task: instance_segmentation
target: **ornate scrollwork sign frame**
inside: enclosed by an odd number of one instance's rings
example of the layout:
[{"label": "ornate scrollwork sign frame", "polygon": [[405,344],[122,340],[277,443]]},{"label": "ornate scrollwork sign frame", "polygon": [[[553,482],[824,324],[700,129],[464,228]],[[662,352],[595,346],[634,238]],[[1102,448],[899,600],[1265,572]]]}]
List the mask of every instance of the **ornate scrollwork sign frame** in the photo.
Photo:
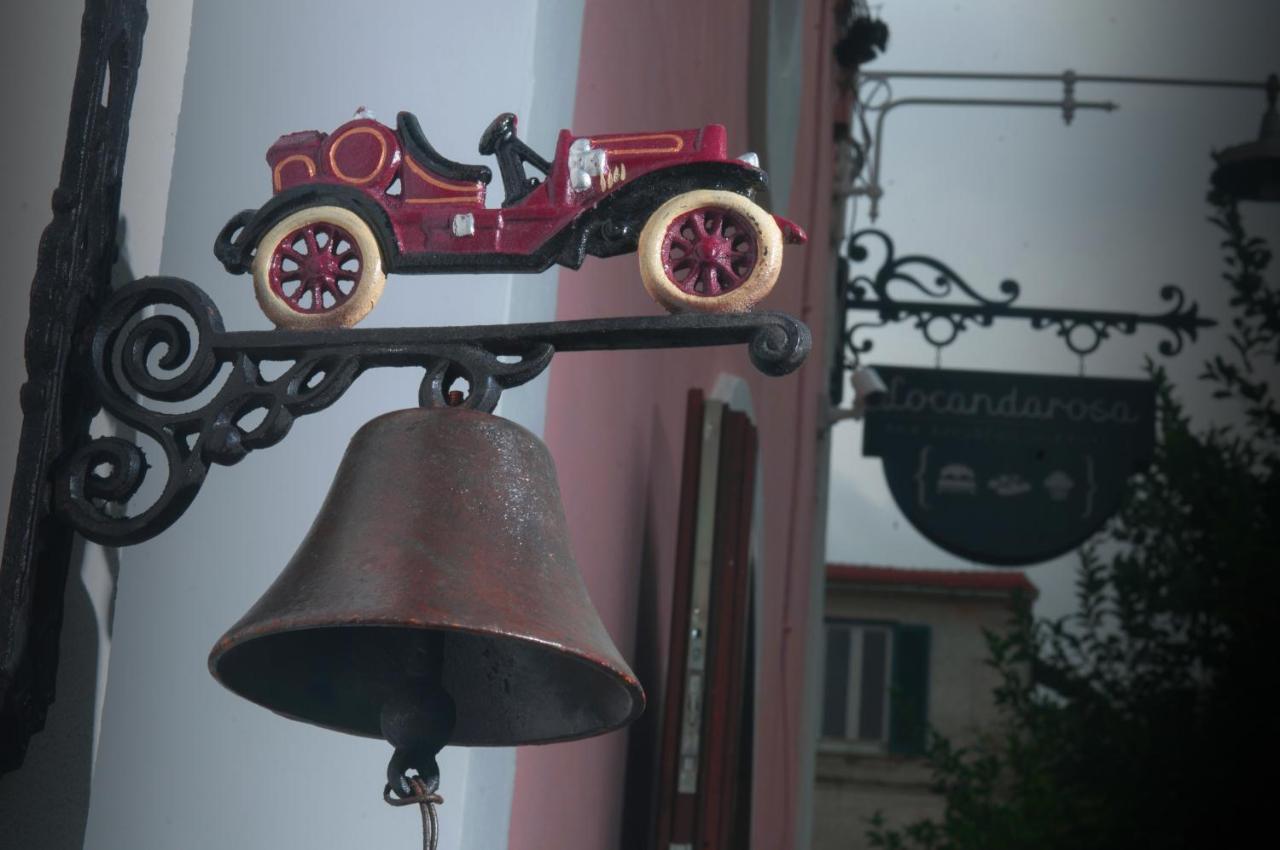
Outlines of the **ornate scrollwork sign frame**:
[{"label": "ornate scrollwork sign frame", "polygon": [[[866,331],[901,322],[910,322],[926,341],[940,352],[969,327],[991,327],[996,320],[1014,319],[1026,322],[1035,330],[1052,329],[1080,359],[1094,353],[1114,333],[1133,335],[1141,325],[1162,328],[1169,335],[1158,344],[1161,355],[1174,356],[1181,351],[1186,339],[1195,340],[1199,330],[1216,324],[1214,320],[1200,316],[1197,303],[1188,303],[1181,289],[1170,284],[1160,288],[1160,297],[1172,305],[1164,313],[1143,313],[1028,307],[1017,304],[1022,287],[1010,278],[999,283],[999,297],[984,296],[946,263],[922,254],[897,255],[892,239],[880,229],[864,229],[850,235],[845,253],[836,260],[837,311],[842,323],[836,338],[829,389],[833,406],[841,402],[846,371],[859,368],[862,356],[873,349],[873,341],[864,337]],[[868,273],[855,268],[873,256],[872,245],[878,245],[879,267]],[[899,300],[894,291],[913,293],[929,300]],[[854,313],[873,313],[873,317],[853,318]]]}]

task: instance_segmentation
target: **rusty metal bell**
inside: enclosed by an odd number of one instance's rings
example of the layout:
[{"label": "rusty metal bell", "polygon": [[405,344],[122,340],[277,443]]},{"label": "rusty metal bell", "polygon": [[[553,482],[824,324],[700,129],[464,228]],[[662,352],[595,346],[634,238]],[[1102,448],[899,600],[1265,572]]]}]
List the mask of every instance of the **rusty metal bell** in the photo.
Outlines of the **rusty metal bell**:
[{"label": "rusty metal bell", "polygon": [[399,750],[457,745],[522,745],[586,737],[624,726],[642,712],[645,694],[600,621],[572,558],[554,465],[545,444],[522,427],[493,415],[460,408],[399,410],[370,421],[353,437],[322,509],[296,554],[268,591],[215,646],[208,661],[212,674],[230,690],[284,716],[356,735],[387,738]]}]

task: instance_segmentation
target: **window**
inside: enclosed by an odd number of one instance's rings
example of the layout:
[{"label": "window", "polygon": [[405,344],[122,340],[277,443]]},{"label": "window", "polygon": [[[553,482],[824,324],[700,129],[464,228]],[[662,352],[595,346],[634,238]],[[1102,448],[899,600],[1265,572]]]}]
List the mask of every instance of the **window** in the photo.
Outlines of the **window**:
[{"label": "window", "polygon": [[821,734],[826,739],[852,742],[872,749],[903,754],[917,754],[923,751],[927,720],[928,666],[930,630],[928,626],[859,621],[828,620],[826,630],[825,678]]}]

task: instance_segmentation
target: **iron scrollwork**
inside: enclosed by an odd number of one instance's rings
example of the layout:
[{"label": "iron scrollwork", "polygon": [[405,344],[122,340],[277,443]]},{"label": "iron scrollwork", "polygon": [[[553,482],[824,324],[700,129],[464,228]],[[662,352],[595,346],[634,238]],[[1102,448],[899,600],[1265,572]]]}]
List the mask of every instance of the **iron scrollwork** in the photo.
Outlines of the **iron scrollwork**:
[{"label": "iron scrollwork", "polygon": [[[91,380],[104,408],[123,424],[156,442],[168,468],[161,492],[145,509],[129,517],[123,513],[151,467],[139,442],[115,436],[94,438],[73,452],[55,480],[57,507],[75,528],[91,540],[108,545],[128,545],[150,538],[172,524],[192,503],[212,465],[233,465],[252,451],[281,442],[296,418],[324,409],[337,400],[364,370],[380,367],[423,367],[418,403],[430,407],[457,405],[492,412],[503,390],[522,385],[544,371],[557,351],[747,344],[752,363],[765,374],[784,375],[801,365],[812,343],[807,326],[786,314],[705,315],[699,314],[491,326],[310,331],[225,331],[216,306],[198,286],[177,278],[145,278],[122,287],[103,309],[90,343]],[[268,378],[268,364],[277,364],[280,373]],[[450,391],[462,379],[467,390]]]},{"label": "iron scrollwork", "polygon": [[[1022,287],[1011,278],[999,282],[999,297],[984,296],[945,263],[931,257],[916,254],[897,256],[892,238],[879,229],[863,229],[850,236],[845,255],[838,258],[836,283],[841,317],[853,312],[874,314],[874,318],[843,321],[829,389],[834,405],[841,401],[844,371],[859,368],[861,357],[873,349],[873,341],[864,337],[866,331],[909,320],[931,346],[940,351],[971,326],[990,328],[997,319],[1023,319],[1035,330],[1053,329],[1073,353],[1084,359],[1115,333],[1132,335],[1143,325],[1159,327],[1169,335],[1157,347],[1164,356],[1178,355],[1187,339],[1194,341],[1200,329],[1215,325],[1214,320],[1199,316],[1198,304],[1188,302],[1182,290],[1170,284],[1159,290],[1161,299],[1172,304],[1166,312],[1151,314],[1018,306]],[[854,271],[856,266],[869,260],[872,242],[878,243],[883,256],[875,272]],[[899,300],[892,290],[904,290],[929,300]]]}]

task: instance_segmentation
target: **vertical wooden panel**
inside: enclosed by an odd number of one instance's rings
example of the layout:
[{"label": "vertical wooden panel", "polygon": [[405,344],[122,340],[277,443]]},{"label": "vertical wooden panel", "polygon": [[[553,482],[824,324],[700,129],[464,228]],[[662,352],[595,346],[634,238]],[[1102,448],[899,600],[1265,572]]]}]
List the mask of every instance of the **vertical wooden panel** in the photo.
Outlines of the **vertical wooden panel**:
[{"label": "vertical wooden panel", "polygon": [[[657,850],[745,848],[749,842],[752,729],[749,703],[754,695],[748,654],[752,645],[750,545],[757,449],[756,431],[744,414],[723,410],[717,402],[704,405],[699,417],[691,404],[686,432],[686,451],[671,631],[671,650],[664,713],[657,826],[653,845]],[[701,440],[691,440],[692,422],[699,421]]]},{"label": "vertical wooden panel", "polygon": [[[662,714],[661,747],[657,777],[657,815],[652,847],[665,848],[671,843],[676,817],[675,809],[680,737],[680,719],[685,693],[684,684],[688,646],[688,625],[702,447],[704,396],[700,390],[692,389],[687,397],[675,563],[667,677]],[[688,830],[687,817],[681,827]]]},{"label": "vertical wooden panel", "polygon": [[931,628],[926,625],[898,625],[894,628],[889,744],[891,752],[907,755],[923,753],[928,722],[928,687]]}]

